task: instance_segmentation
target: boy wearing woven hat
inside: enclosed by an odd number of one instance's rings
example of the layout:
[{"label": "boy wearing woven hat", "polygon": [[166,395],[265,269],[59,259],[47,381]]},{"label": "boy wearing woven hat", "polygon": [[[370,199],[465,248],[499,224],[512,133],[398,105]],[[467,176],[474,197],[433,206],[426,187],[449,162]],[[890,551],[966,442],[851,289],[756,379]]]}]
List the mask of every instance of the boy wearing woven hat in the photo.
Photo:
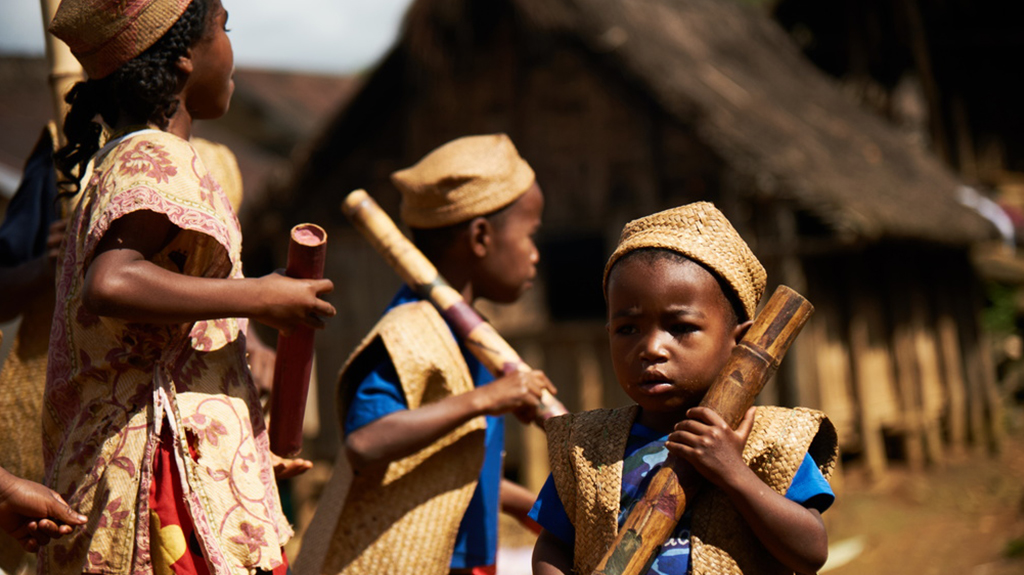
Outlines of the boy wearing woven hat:
[{"label": "boy wearing woven hat", "polygon": [[[541,371],[504,376],[496,380],[455,336],[436,309],[406,286],[400,289],[381,320],[341,370],[346,451],[356,474],[339,519],[322,573],[494,573],[499,508],[525,516],[533,500],[532,494],[501,478],[504,430],[501,415],[509,412],[530,421],[543,391],[555,389]],[[463,137],[437,148],[412,167],[393,173],[392,180],[402,195],[401,218],[412,229],[414,241],[444,277],[469,303],[481,297],[498,303],[513,303],[530,287],[539,255],[532,239],[540,224],[544,199],[533,172],[505,134]]]},{"label": "boy wearing woven hat", "polygon": [[752,408],[734,432],[715,411],[697,406],[749,326],[767,278],[762,266],[724,216],[712,204],[701,202],[658,213],[627,224],[604,272],[612,362],[619,384],[636,404],[624,408],[573,414],[549,420],[547,427],[552,473],[530,514],[544,527],[534,551],[534,573],[591,573],[607,551],[630,510],[670,452],[688,461],[711,484],[694,501],[668,540],[660,547],[648,569],[648,574],[761,573],[817,572],[827,557],[827,536],[820,515],[835,498],[827,482],[837,455],[835,431],[821,412],[773,407]]}]

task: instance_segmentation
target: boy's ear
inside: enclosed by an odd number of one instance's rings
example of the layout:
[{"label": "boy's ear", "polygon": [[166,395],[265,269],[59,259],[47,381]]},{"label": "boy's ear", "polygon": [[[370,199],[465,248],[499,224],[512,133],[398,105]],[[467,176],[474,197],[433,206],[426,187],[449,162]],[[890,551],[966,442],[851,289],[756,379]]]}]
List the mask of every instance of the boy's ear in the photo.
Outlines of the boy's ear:
[{"label": "boy's ear", "polygon": [[480,216],[473,219],[468,226],[468,238],[471,253],[479,258],[483,258],[488,254],[493,234],[493,227],[490,221],[485,217]]},{"label": "boy's ear", "polygon": [[734,343],[738,344],[746,334],[749,329],[752,325],[752,320],[748,320],[738,324],[734,330],[733,335]]}]

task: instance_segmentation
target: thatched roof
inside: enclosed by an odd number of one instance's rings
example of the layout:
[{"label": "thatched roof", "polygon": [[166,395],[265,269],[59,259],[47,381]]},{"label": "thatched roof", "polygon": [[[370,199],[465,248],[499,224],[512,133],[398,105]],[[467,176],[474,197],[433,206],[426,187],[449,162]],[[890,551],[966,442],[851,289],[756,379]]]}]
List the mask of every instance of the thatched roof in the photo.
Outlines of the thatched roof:
[{"label": "thatched roof", "polygon": [[[724,0],[504,0],[512,9],[485,8],[512,15],[520,28],[583,48],[594,61],[643,92],[673,119],[692,127],[704,142],[749,186],[752,197],[789,199],[822,220],[841,238],[871,241],[883,238],[964,244],[994,235],[994,229],[977,214],[960,206],[955,197],[958,179],[927,152],[912,145],[889,124],[863,110],[800,54],[785,32],[760,11]],[[459,52],[466,50],[483,3],[470,0],[417,0],[410,9],[402,35],[392,53],[365,84],[364,92],[402,83],[380,75],[429,73],[430,68],[473,57]],[[357,96],[349,112],[340,114],[320,145],[342,136],[336,132],[365,124],[366,100],[380,101],[381,93]],[[314,150],[299,181],[324,168],[324,161],[336,161],[341,150],[334,148],[327,159]]]}]

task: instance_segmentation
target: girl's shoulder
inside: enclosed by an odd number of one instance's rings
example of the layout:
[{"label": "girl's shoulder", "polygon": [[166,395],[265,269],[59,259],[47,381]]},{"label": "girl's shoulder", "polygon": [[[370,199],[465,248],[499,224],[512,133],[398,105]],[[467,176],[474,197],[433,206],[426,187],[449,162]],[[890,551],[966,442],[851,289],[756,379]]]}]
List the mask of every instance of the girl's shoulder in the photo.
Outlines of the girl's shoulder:
[{"label": "girl's shoulder", "polygon": [[100,171],[114,178],[103,178],[117,189],[149,186],[163,190],[194,187],[208,177],[208,172],[193,146],[187,141],[173,134],[151,129],[134,132],[112,140],[97,154],[97,165]]},{"label": "girl's shoulder", "polygon": [[186,160],[190,161],[197,156],[196,150],[190,142],[170,133],[154,129],[148,129],[131,133],[111,141],[108,145],[113,145],[109,150],[110,155],[123,161],[151,159],[161,163]]}]

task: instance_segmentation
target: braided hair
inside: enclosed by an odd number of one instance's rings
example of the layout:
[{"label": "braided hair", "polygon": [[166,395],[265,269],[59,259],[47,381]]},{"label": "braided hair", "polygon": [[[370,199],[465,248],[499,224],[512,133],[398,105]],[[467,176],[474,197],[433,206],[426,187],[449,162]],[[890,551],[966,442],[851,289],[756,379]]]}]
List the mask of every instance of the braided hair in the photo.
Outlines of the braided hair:
[{"label": "braided hair", "polygon": [[99,150],[102,127],[94,120],[98,114],[108,126],[114,126],[121,120],[141,124],[152,123],[162,128],[166,127],[177,108],[177,98],[182,76],[175,63],[203,36],[206,26],[208,8],[206,0],[193,0],[184,12],[165,34],[150,47],[112,73],[100,79],[91,79],[76,83],[64,99],[71,106],[65,118],[64,128],[67,144],[55,153],[55,164],[69,185],[68,194],[75,195],[81,188],[80,179],[89,160]]}]

